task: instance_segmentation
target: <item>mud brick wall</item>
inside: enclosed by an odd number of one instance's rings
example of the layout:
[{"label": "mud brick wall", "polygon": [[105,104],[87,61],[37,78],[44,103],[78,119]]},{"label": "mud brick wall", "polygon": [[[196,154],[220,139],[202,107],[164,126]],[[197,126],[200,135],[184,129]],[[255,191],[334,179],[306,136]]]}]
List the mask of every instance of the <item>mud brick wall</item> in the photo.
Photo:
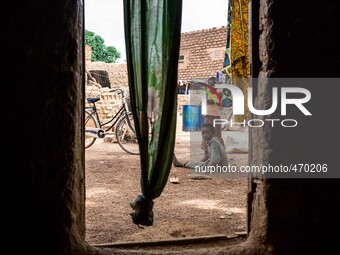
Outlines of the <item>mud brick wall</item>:
[{"label": "mud brick wall", "polygon": [[220,71],[223,67],[226,45],[227,31],[227,27],[224,26],[219,28],[206,29],[197,31],[182,33],[181,38],[180,55],[183,59],[179,62],[178,72],[179,80],[187,81],[196,78],[208,78],[212,76],[216,77],[216,72]]},{"label": "mud brick wall", "polygon": [[[226,43],[227,27],[223,26],[219,28],[215,28],[199,30],[190,32],[181,33],[180,55],[183,59],[180,61],[178,69],[178,79],[184,81],[188,81],[194,78],[208,78],[212,76],[216,77],[216,72],[220,71],[223,67]],[[122,64],[86,61],[86,66],[87,70],[104,70],[108,72],[110,82],[112,87],[128,87],[127,69],[126,64]],[[89,55],[90,48],[86,48],[86,55]]]},{"label": "mud brick wall", "polygon": [[119,88],[123,87],[128,88],[128,83],[127,68],[126,64],[111,63],[99,62],[95,62],[87,61],[86,63],[86,67],[87,71],[96,70],[102,70],[107,71],[109,80],[110,80],[111,88]]}]

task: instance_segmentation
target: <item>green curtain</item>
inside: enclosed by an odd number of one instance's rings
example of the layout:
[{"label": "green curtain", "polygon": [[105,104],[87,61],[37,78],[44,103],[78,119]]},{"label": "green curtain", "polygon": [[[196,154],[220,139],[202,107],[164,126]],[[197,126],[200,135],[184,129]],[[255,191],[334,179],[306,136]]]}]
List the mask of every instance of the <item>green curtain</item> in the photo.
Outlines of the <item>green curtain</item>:
[{"label": "green curtain", "polygon": [[153,224],[153,214],[152,209],[154,204],[153,200],[160,196],[167,182],[172,162],[175,139],[177,107],[177,76],[181,29],[182,0],[124,0],[124,22],[130,97],[132,110],[136,125],[136,129],[140,150],[141,172],[141,193],[131,205],[133,210],[131,214],[134,224],[149,226]]}]

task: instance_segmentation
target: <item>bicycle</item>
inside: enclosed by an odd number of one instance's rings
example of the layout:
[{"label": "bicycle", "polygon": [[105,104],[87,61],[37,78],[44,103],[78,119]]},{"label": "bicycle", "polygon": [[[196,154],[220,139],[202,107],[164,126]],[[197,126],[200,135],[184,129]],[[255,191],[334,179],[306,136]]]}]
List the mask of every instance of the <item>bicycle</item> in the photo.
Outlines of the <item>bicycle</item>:
[{"label": "bicycle", "polygon": [[128,153],[134,155],[139,155],[139,147],[135,129],[134,121],[132,113],[129,109],[129,102],[126,96],[126,91],[119,89],[113,89],[108,92],[115,92],[122,95],[122,101],[119,111],[111,118],[103,123],[97,111],[96,101],[97,103],[101,98],[87,98],[87,101],[93,105],[89,107],[85,107],[85,149],[91,147],[97,139],[103,139],[107,134],[111,134],[115,135],[118,143],[123,150]]}]

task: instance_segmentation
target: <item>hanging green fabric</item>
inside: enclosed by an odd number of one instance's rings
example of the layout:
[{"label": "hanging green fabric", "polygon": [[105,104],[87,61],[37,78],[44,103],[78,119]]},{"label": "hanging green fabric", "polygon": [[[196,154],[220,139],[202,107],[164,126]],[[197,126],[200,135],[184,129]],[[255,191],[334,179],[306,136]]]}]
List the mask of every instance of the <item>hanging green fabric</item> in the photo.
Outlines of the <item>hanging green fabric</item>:
[{"label": "hanging green fabric", "polygon": [[130,97],[133,115],[135,120],[137,137],[139,142],[141,169],[141,193],[131,205],[133,210],[131,214],[134,224],[149,226],[153,224],[153,200],[160,196],[167,182],[172,162],[175,139],[177,107],[177,77],[181,29],[182,0],[124,0],[124,22]]}]

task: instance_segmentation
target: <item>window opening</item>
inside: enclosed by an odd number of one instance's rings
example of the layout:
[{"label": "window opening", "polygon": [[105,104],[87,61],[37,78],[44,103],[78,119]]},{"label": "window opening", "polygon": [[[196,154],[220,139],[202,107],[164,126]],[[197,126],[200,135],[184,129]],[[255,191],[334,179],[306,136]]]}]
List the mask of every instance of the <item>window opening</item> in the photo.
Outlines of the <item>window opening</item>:
[{"label": "window opening", "polygon": [[179,55],[179,63],[184,63],[185,58],[184,55]]}]

